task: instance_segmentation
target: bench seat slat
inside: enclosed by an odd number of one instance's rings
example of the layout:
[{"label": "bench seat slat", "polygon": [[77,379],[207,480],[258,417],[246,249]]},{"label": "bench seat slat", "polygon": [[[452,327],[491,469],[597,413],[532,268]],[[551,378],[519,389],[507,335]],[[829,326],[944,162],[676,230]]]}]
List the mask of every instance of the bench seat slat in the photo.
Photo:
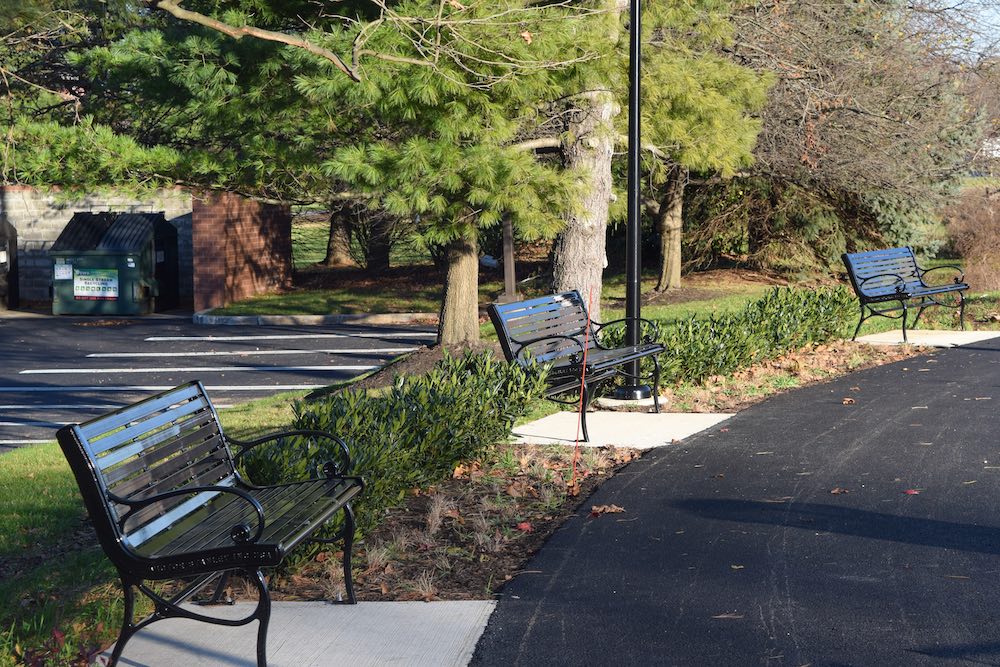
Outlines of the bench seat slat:
[{"label": "bench seat slat", "polygon": [[[214,422],[195,424],[196,419],[178,429],[184,434],[158,447],[152,447],[150,451],[143,451],[141,455],[110,470],[105,469],[104,473],[107,486],[118,495],[127,495],[131,492],[119,486],[119,482],[141,471],[146,470],[150,471],[159,469],[164,464],[164,459],[168,459],[183,450],[189,450],[193,445],[221,437],[218,429]],[[188,430],[191,426],[195,430]]]},{"label": "bench seat slat", "polygon": [[[131,532],[125,534],[124,540],[128,545],[135,547],[142,544],[152,538],[162,534],[165,529],[187,514],[203,506],[212,498],[222,493],[215,491],[209,491],[197,495],[186,500],[182,500],[181,504],[176,506],[172,512],[164,514]],[[233,482],[216,484],[220,486],[230,486]]]},{"label": "bench seat slat", "polygon": [[102,469],[122,460],[122,456],[119,450],[109,452],[114,448],[144,436],[152,436],[154,431],[166,427],[189,415],[209,412],[209,405],[206,399],[191,401],[173,410],[156,414],[140,421],[134,420],[127,425],[107,436],[90,444],[92,454],[100,465]]},{"label": "bench seat slat", "polygon": [[[198,470],[196,474],[184,478],[182,484],[173,484],[167,488],[159,488],[157,492],[164,492],[182,488],[186,486],[208,486],[212,485],[229,486],[235,483],[231,464],[227,461],[219,461],[216,465]],[[126,533],[132,532],[134,526],[141,526],[154,517],[161,515],[172,517],[172,522],[182,518],[185,514],[177,508],[186,502],[184,496],[175,496],[139,509],[129,519],[125,527]],[[123,506],[118,510],[123,513],[127,511],[127,507]],[[147,497],[157,494],[151,493]]]},{"label": "bench seat slat", "polygon": [[146,415],[164,410],[175,404],[188,401],[203,395],[196,383],[190,383],[137,403],[119,411],[85,422],[80,425],[82,437],[88,440],[93,439],[102,434],[110,432]]},{"label": "bench seat slat", "polygon": [[[342,505],[342,495],[351,490],[352,485],[338,480],[313,480],[306,482],[270,488],[265,496],[258,496],[268,521],[258,544],[282,545],[284,549],[293,548],[288,544],[303,528],[311,523],[316,515],[322,515],[328,507]],[[192,516],[191,525],[182,523],[164,532],[157,540],[162,546],[152,542],[139,550],[147,557],[158,558],[201,550],[226,548],[234,546],[230,533],[234,524],[245,523],[256,531],[257,515],[246,502],[229,494],[219,494],[207,505]]]}]

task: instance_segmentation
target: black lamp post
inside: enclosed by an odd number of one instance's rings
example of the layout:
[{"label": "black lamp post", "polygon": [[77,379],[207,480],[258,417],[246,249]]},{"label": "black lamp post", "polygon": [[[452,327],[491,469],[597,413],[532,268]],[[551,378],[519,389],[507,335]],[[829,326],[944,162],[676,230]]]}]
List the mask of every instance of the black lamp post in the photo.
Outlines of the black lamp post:
[{"label": "black lamp post", "polygon": [[[640,99],[641,29],[639,0],[631,0],[630,6],[629,97],[629,118],[627,184],[628,194],[626,241],[626,345],[637,346],[640,342],[641,291],[640,210]],[[648,385],[640,384],[640,365],[638,360],[627,365],[625,371],[631,378],[630,382],[616,391],[615,397],[619,399],[636,400],[651,397],[652,391]]]}]

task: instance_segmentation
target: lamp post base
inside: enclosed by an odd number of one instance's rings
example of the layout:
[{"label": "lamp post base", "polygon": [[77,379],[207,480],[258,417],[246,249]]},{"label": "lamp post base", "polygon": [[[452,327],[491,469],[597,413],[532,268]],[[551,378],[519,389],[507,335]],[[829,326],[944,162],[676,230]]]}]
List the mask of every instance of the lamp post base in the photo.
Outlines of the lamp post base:
[{"label": "lamp post base", "polygon": [[640,400],[652,397],[652,390],[650,386],[646,385],[635,385],[633,386],[624,386],[615,390],[614,397],[617,400]]}]

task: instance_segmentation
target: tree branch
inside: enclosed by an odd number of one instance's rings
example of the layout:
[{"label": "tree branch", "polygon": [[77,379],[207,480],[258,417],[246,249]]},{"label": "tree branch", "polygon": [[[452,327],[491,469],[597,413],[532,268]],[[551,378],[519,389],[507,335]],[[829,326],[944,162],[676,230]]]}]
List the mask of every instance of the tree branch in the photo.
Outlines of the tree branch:
[{"label": "tree branch", "polygon": [[529,140],[510,145],[514,150],[523,151],[529,151],[558,148],[561,146],[561,140],[557,137],[543,137]]},{"label": "tree branch", "polygon": [[251,36],[262,40],[277,42],[296,47],[325,59],[332,63],[341,71],[355,81],[360,81],[360,77],[335,53],[299,37],[279,32],[248,26],[236,27],[205,15],[182,8],[177,0],[153,0],[152,7],[166,11],[178,19],[195,23],[222,33],[238,40],[245,36]]}]

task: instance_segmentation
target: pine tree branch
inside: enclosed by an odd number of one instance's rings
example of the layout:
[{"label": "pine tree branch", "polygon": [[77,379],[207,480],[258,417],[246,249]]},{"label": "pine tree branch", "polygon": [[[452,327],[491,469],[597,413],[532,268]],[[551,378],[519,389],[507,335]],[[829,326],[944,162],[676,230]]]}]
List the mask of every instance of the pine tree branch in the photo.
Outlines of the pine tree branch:
[{"label": "pine tree branch", "polygon": [[238,40],[245,36],[250,36],[263,40],[281,43],[301,49],[330,61],[338,69],[355,81],[360,81],[360,77],[336,54],[329,50],[312,43],[300,37],[250,26],[236,27],[199,13],[182,8],[177,0],[153,0],[150,6],[166,11],[178,19],[195,23],[222,33]]},{"label": "pine tree branch", "polygon": [[515,150],[522,151],[530,151],[557,148],[561,147],[561,140],[557,137],[543,137],[529,140],[527,140],[510,146]]}]

